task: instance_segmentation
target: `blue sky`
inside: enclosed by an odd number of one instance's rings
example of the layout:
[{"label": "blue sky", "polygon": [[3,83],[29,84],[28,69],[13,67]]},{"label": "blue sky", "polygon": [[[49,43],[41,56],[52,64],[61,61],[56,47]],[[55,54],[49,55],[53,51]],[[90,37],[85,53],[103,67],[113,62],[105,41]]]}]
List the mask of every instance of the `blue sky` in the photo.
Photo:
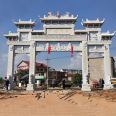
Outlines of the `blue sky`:
[{"label": "blue sky", "polygon": [[[104,31],[110,30],[111,32],[116,31],[116,0],[0,0],[0,66],[4,66],[2,67],[0,67],[0,74],[6,73],[7,59],[7,48],[6,40],[3,36],[3,34],[8,33],[9,30],[15,32],[16,28],[13,23],[13,21],[15,21],[19,19],[27,20],[31,18],[34,20],[36,20],[37,25],[36,25],[35,29],[42,29],[42,25],[40,22],[38,17],[41,16],[41,17],[49,11],[53,12],[54,13],[58,11],[60,11],[62,15],[63,14],[68,11],[69,12],[75,15],[79,14],[78,15],[78,20],[76,26],[76,28],[82,28],[81,23],[82,18],[84,19],[88,18],[89,19],[94,19],[98,18],[102,19],[104,18],[106,19],[102,29]],[[111,54],[112,56],[116,56],[116,50],[115,52],[116,46],[116,41],[114,36],[113,41],[111,47]],[[56,54],[56,52],[53,56],[52,54],[51,57],[56,57],[64,55],[69,55],[69,53],[63,54],[65,53]],[[59,65],[55,62],[57,61],[54,61],[50,64],[55,64],[56,67],[61,66],[61,64]],[[40,56],[42,59],[44,55],[41,54]],[[18,57],[19,60],[16,61],[18,62],[22,58]],[[62,67],[65,66],[67,65],[62,65]],[[60,62],[64,62],[63,60]]]}]

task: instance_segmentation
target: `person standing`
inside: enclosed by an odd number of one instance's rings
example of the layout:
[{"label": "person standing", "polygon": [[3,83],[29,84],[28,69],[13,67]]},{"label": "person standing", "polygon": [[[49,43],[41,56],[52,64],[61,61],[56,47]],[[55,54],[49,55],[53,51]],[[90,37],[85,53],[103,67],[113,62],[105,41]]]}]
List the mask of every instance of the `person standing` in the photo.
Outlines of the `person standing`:
[{"label": "person standing", "polygon": [[66,82],[64,78],[62,82],[63,89],[65,89]]},{"label": "person standing", "polygon": [[103,88],[104,84],[104,80],[101,78],[100,77],[99,84],[100,88]]},{"label": "person standing", "polygon": [[7,91],[8,91],[9,83],[10,85],[9,78],[8,80],[6,76],[5,79],[5,86]]},{"label": "person standing", "polygon": [[54,89],[55,85],[56,80],[54,79],[52,79],[52,86]]}]

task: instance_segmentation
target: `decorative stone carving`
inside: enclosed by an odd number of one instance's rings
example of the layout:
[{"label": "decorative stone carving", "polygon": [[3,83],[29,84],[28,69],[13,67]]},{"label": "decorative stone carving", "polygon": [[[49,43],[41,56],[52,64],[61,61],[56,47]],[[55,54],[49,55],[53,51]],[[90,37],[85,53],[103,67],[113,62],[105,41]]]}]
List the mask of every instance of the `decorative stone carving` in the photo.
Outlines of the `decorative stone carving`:
[{"label": "decorative stone carving", "polygon": [[109,45],[106,45],[104,46],[105,50],[109,49]]},{"label": "decorative stone carving", "polygon": [[83,42],[83,48],[85,49],[87,46],[87,42]]},{"label": "decorative stone carving", "polygon": [[36,43],[35,42],[31,42],[30,46],[33,47],[37,46],[36,45]]},{"label": "decorative stone carving", "polygon": [[47,43],[41,42],[43,43],[39,42],[41,43],[37,43],[36,50],[39,51],[48,51],[48,47],[50,44],[51,48],[51,51],[70,51],[71,47],[72,44],[73,46],[74,51],[78,51],[78,49],[80,46],[80,44],[74,44],[74,46],[71,42],[67,42],[59,43],[60,42],[52,43]]},{"label": "decorative stone carving", "polygon": [[9,47],[10,51],[13,51],[14,49],[14,45],[10,45]]}]

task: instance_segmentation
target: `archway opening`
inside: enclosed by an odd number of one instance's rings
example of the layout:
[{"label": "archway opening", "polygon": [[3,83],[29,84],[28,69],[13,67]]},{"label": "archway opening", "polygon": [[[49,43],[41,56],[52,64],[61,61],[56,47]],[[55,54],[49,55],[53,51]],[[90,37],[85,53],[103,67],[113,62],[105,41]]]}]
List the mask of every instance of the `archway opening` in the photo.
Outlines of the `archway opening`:
[{"label": "archway opening", "polygon": [[[36,85],[42,84],[43,80],[46,80],[44,81],[47,85],[47,87],[61,87],[62,85],[62,80],[65,79],[67,84],[67,87],[69,83],[69,86],[78,86],[76,82],[78,80],[75,80],[75,83],[73,83],[74,79],[76,76],[76,75],[81,76],[81,81],[82,81],[82,61],[81,52],[75,52],[72,54],[69,52],[50,52],[48,55],[48,52],[38,52],[37,56],[36,57],[36,63],[38,63],[43,64],[43,67],[39,67],[41,68],[39,70],[35,75],[35,79]],[[46,67],[44,67],[44,66],[48,66]],[[82,83],[82,82],[79,83],[83,84]],[[53,85],[54,84],[56,85]]]}]

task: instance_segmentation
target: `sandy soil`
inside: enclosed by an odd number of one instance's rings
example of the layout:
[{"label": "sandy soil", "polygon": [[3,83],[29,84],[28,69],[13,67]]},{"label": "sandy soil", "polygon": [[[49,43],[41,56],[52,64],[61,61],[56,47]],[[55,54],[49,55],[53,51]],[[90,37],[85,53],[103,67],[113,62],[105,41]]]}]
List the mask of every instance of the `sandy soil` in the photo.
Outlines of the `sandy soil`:
[{"label": "sandy soil", "polygon": [[[46,92],[45,95],[45,99],[44,97],[44,93],[42,92],[39,99],[39,94],[29,94],[19,95],[15,95],[9,94],[11,95],[1,94],[0,97],[0,116],[116,116],[116,101],[114,100],[116,97],[114,94],[112,98],[107,95],[109,95],[108,92],[104,93],[91,93],[93,94],[84,93],[77,91],[69,92],[65,91],[63,92],[55,91],[53,92]],[[112,93],[115,94],[116,96],[116,93]]]}]

